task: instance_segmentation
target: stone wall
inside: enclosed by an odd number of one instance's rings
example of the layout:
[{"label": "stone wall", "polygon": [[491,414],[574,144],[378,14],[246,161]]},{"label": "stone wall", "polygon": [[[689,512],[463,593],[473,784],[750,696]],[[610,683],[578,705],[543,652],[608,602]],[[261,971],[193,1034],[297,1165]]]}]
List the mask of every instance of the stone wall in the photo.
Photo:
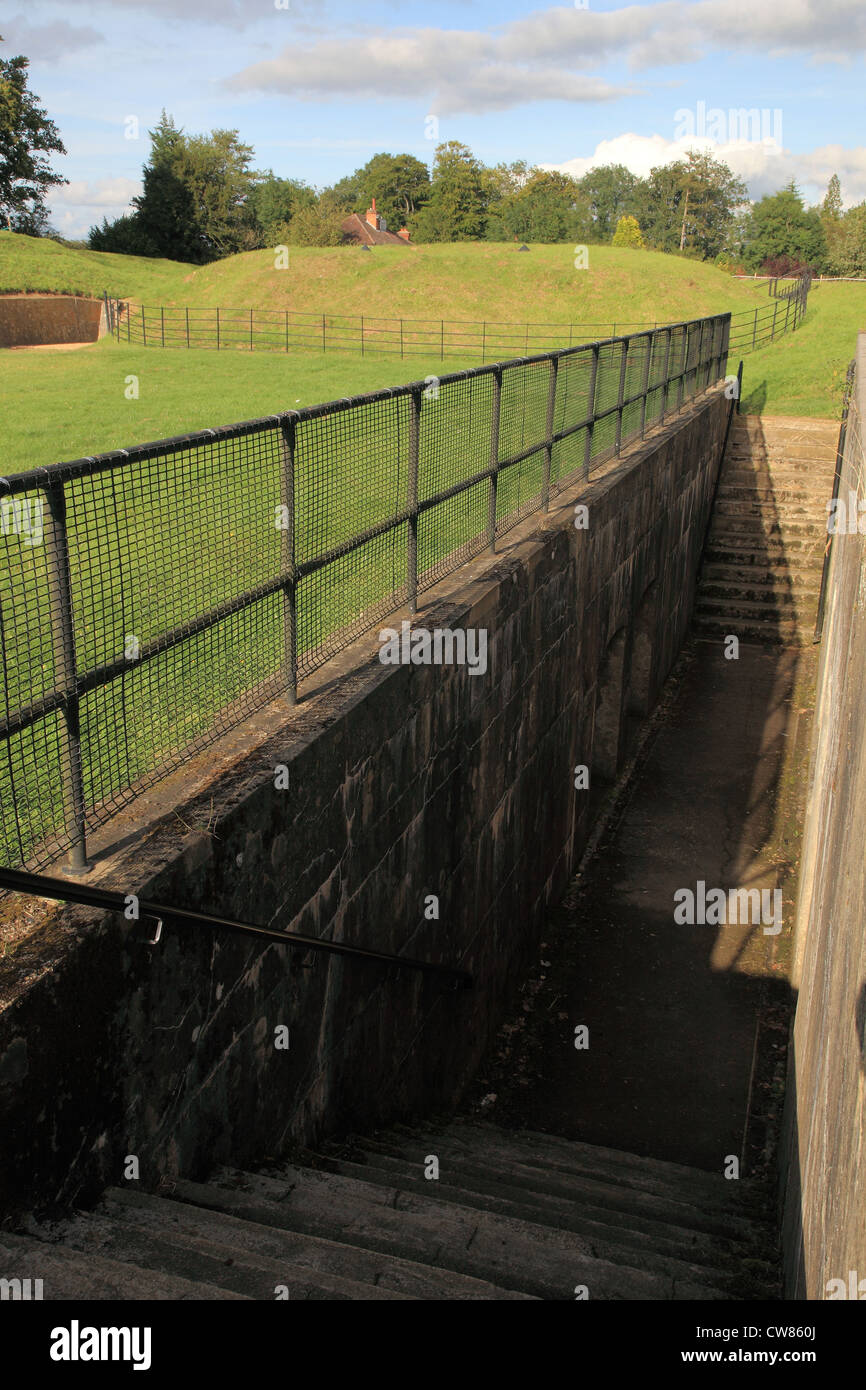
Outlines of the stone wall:
[{"label": "stone wall", "polygon": [[866,417],[866,334],[859,335],[857,373],[839,490],[850,525],[852,492],[862,512],[854,516],[854,529],[834,536],[820,667],[809,793],[801,863],[794,973],[798,991],[786,1110],[786,1159],[783,1180],[786,1295],[797,1299],[823,1299],[841,1291],[829,1281],[839,1279],[850,1298],[852,1270],[861,1300],[866,1298],[866,849],[866,535],[866,473],[863,430]]},{"label": "stone wall", "polygon": [[[473,991],[455,992],[410,971],[390,979],[378,966],[318,956],[312,964],[281,946],[263,947],[224,933],[167,926],[158,945],[147,944],[152,925],[73,908],[18,950],[0,978],[0,1133],[10,1202],[82,1200],[121,1176],[124,1157],[135,1154],[147,1188],[173,1173],[199,1177],[216,1161],[252,1162],[321,1135],[442,1109],[456,1101],[500,1023],[538,941],[546,907],[563,893],[589,832],[592,793],[621,766],[640,716],[651,708],[685,637],[730,404],[717,386],[572,492],[510,533],[497,555],[469,563],[426,595],[417,625],[488,630],[488,672],[472,675],[465,667],[383,666],[375,633],[359,641],[317,677],[318,684],[255,751],[214,779],[203,795],[160,821],[112,860],[110,885],[154,900],[464,967],[476,977]],[[591,791],[574,789],[579,764],[592,769]],[[588,507],[588,529],[575,528],[576,498]],[[274,1046],[278,1027],[289,1028],[288,1051]],[[288,790],[275,786],[277,766],[288,769]],[[439,900],[438,920],[424,915],[433,895]]]},{"label": "stone wall", "polygon": [[72,296],[23,294],[0,296],[0,348],[41,345],[90,342],[96,341],[106,330],[104,305],[102,301]]}]

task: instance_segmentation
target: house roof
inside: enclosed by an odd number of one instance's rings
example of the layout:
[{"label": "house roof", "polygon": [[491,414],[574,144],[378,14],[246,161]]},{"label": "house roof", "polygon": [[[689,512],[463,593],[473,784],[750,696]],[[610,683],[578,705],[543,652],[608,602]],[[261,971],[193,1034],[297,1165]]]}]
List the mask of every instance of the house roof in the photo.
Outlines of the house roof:
[{"label": "house roof", "polygon": [[348,239],[359,244],[376,245],[405,245],[409,244],[406,239],[390,231],[377,230],[372,227],[358,214],[353,214],[342,221],[342,228]]}]

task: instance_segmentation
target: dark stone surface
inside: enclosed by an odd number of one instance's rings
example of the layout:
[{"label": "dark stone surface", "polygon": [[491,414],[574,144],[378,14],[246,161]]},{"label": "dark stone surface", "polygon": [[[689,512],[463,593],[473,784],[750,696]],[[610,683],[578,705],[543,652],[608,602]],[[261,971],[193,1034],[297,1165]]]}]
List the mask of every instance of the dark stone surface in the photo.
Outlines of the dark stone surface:
[{"label": "dark stone surface", "polygon": [[[562,896],[586,839],[590,818],[588,793],[573,790],[573,768],[591,762],[597,676],[611,637],[626,627],[623,679],[628,684],[633,623],[648,585],[658,584],[657,626],[651,644],[649,687],[658,691],[685,636],[729,405],[718,388],[557,504],[512,533],[497,557],[477,560],[427,595],[418,625],[489,629],[491,665],[483,678],[461,669],[382,667],[371,635],[355,644],[269,739],[182,809],[184,837],[173,814],[113,861],[111,886],[154,900],[463,966],[477,978],[473,992],[453,993],[416,974],[390,979],[372,965],[319,957],[311,970],[281,946],[263,948],[217,932],[166,927],[159,946],[148,946],[149,927],[79,910],[15,953],[28,979],[0,978],[7,999],[0,1020],[3,1173],[10,1202],[81,1200],[122,1176],[124,1156],[139,1156],[142,1186],[154,1189],[165,1176],[201,1177],[218,1161],[252,1162],[328,1133],[428,1113],[458,1099],[515,994],[550,903]],[[577,495],[590,507],[590,531],[574,530],[573,505]],[[440,894],[440,921],[424,921],[424,897]],[[272,771],[281,762],[290,769],[290,790],[276,791]],[[274,1050],[274,1028],[290,1027],[290,1051]]]}]

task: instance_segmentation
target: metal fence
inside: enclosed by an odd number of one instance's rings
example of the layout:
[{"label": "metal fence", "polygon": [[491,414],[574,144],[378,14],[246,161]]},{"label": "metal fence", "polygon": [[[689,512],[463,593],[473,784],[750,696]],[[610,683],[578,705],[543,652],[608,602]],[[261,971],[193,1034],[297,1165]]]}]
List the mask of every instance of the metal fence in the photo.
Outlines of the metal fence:
[{"label": "metal fence", "polygon": [[139,792],[254,710],[279,696],[294,704],[299,680],[404,603],[414,613],[419,594],[548,501],[723,375],[728,353],[730,316],[722,315],[532,358],[491,365],[307,409],[43,468],[7,479],[0,532],[0,656],[3,679],[0,779],[0,853],[3,863],[39,867],[68,850],[73,869],[85,865],[87,836]]},{"label": "metal fence", "polygon": [[[147,306],[109,300],[109,323],[118,340],[147,346],[256,351],[346,351],[443,360],[471,357],[483,363],[510,354],[526,355],[561,350],[605,338],[653,330],[659,323],[647,320],[546,324],[434,319],[414,319],[302,313],[293,310]],[[790,282],[770,281],[769,303],[732,315],[732,350],[747,353],[798,327],[806,308],[810,278],[801,276]]]}]

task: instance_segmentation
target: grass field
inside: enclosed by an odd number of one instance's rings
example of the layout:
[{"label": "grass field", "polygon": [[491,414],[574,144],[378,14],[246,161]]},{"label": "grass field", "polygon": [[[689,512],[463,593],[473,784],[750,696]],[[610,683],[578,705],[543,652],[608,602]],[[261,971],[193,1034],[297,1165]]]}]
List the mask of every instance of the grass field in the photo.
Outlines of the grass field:
[{"label": "grass field", "polygon": [[545,324],[602,321],[669,322],[766,304],[767,284],[734,279],[712,265],[652,252],[597,246],[589,247],[589,269],[577,270],[572,245],[533,245],[526,255],[513,244],[471,243],[409,247],[378,247],[370,254],[359,248],[290,248],[288,269],[275,270],[273,251],[248,252],[203,267],[65,248],[51,241],[2,232],[0,236],[0,292],[25,290],[114,296],[152,305],[250,307],[352,315]]},{"label": "grass field", "polygon": [[[631,317],[662,322],[767,304],[767,290],[678,258],[591,248],[591,271],[574,271],[570,247],[536,247],[526,256],[509,247],[430,247],[365,255],[342,251],[293,253],[290,272],[274,272],[267,252],[200,268],[100,255],[1,234],[0,281],[8,287],[127,294],[169,303],[261,303],[358,312],[407,313],[417,292],[420,314],[525,321],[529,304],[535,322]],[[131,634],[143,645],[280,572],[280,539],[272,520],[280,495],[278,438],[273,430],[241,445],[225,443],[110,471],[72,485],[67,499],[78,671],[118,660]],[[81,349],[0,353],[2,475],[417,380],[476,365],[475,361],[306,353],[291,354],[147,348],[107,340]],[[280,679],[285,658],[282,596],[277,592],[83,697],[81,712],[86,801],[91,809],[125,800],[129,785],[165,767],[249,692]],[[407,403],[395,400],[310,422],[297,458],[298,560],[315,556],[400,512],[406,500],[408,431]],[[865,286],[817,288],[800,331],[746,358],[744,408],[779,413],[838,414],[841,383],[866,306]],[[303,579],[299,592],[299,656],[303,672],[335,636],[371,625],[405,583],[407,534],[404,524]],[[0,566],[1,652],[10,708],[51,691],[56,679],[45,550],[4,532],[7,556]],[[473,475],[489,462],[491,377],[448,386],[422,413],[422,497]],[[7,754],[27,795],[10,820],[8,771],[0,779],[0,832],[8,862],[31,857],[35,846],[63,823],[58,715],[10,739]],[[424,515],[419,526],[419,569],[433,575],[446,558],[484,535],[489,487],[483,482]],[[545,364],[515,373],[503,395],[501,457],[536,446],[543,433],[549,372]],[[501,479],[496,515],[502,524],[539,494],[543,454],[538,449]],[[559,374],[557,429],[585,412],[586,357]],[[584,439],[579,434],[555,450],[553,478],[580,466]],[[600,387],[600,408],[614,400],[619,371],[613,361]],[[594,459],[611,445],[612,418],[595,433]]]},{"label": "grass field", "polygon": [[[65,486],[77,670],[82,672],[120,660],[132,636],[142,646],[272,579],[281,571],[281,537],[273,518],[281,497],[280,431],[271,427],[240,438],[210,441],[75,478]],[[241,713],[257,690],[275,694],[285,662],[283,598],[276,591],[144,663],[82,697],[81,719],[85,801],[97,820],[126,799],[129,787],[176,763],[186,744],[205,735],[230,707]],[[402,395],[301,423],[295,462],[297,506],[296,557],[301,564],[343,546],[361,531],[387,523],[407,506],[409,405]],[[408,530],[402,522],[302,579],[298,594],[298,658],[302,674],[311,671],[351,633],[367,628],[405,594]],[[46,545],[30,545],[15,533],[6,535],[6,563],[0,564],[1,652],[10,709],[50,694],[58,679],[50,616],[53,594]],[[54,713],[10,738],[0,785],[0,835],[7,860],[26,859],[64,823],[59,718]],[[424,500],[486,469],[490,457],[492,376],[441,384],[440,395],[425,401],[421,413],[419,495]],[[528,455],[500,476],[496,518],[503,529],[540,495],[550,374],[547,362],[504,372],[499,456]],[[418,565],[422,586],[484,542],[490,488],[486,479],[424,513],[419,522]],[[586,414],[590,359],[571,357],[558,371],[554,430]],[[596,391],[599,410],[615,404],[620,376],[619,346],[603,352]],[[584,462],[585,434],[579,431],[553,448],[552,479],[573,474]],[[610,415],[593,433],[592,461],[598,462],[613,446],[615,419]],[[625,392],[638,391],[644,375],[640,359],[629,362]],[[622,424],[625,439],[640,425],[640,406],[632,405]],[[9,794],[9,766],[16,770],[17,799]],[[657,390],[650,403],[649,418],[660,400]]]},{"label": "grass field", "polygon": [[[0,394],[3,404],[0,432],[3,474],[159,439],[344,397],[442,373],[439,359],[414,358],[408,363],[389,357],[360,359],[357,354],[276,354],[145,348],[106,340],[78,350],[50,349],[0,354]],[[128,376],[138,377],[138,400],[125,397]],[[449,372],[476,365],[471,359],[448,363]]]},{"label": "grass field", "polygon": [[745,357],[742,408],[745,413],[802,416],[837,419],[841,411],[842,390],[848,365],[855,354],[858,331],[866,330],[866,284],[823,284],[812,287],[807,314],[798,331]]}]

